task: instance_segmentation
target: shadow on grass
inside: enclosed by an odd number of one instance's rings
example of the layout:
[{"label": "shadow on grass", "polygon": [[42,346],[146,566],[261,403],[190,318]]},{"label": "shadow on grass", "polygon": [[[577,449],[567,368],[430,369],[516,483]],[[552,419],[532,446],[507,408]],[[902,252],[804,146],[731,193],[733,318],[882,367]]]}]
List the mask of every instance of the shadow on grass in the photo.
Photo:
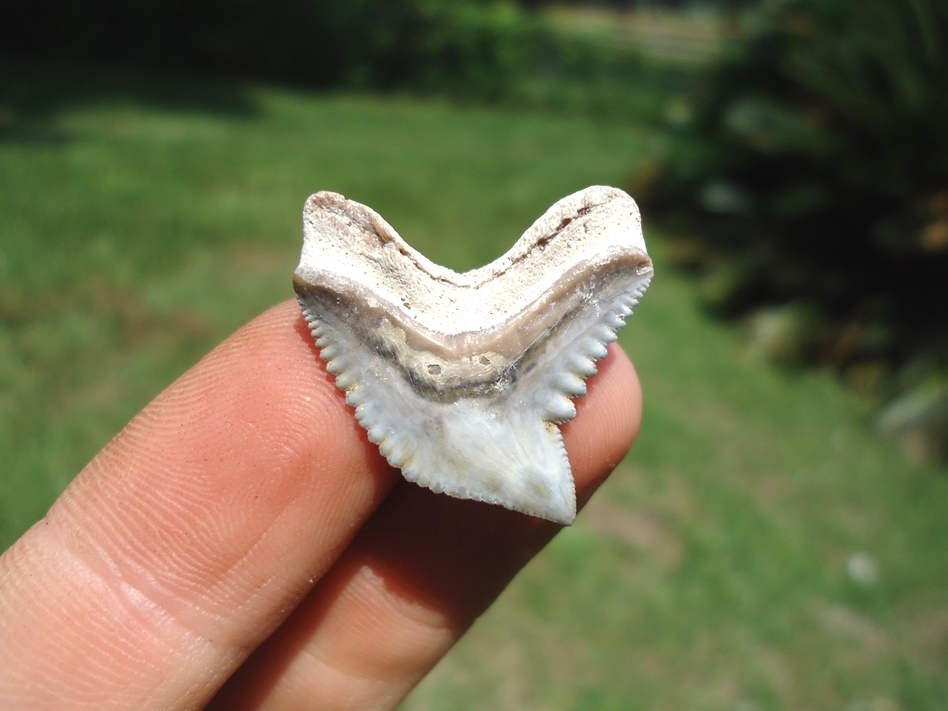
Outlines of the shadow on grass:
[{"label": "shadow on grass", "polygon": [[247,90],[247,85],[228,79],[204,75],[167,74],[160,71],[87,60],[73,61],[61,57],[42,55],[0,55],[0,142],[57,143],[70,140],[69,131],[57,123],[57,118],[63,111],[83,105],[99,105],[107,103],[128,103],[136,106],[185,113],[199,113],[241,119],[252,119],[259,116],[259,107]]}]

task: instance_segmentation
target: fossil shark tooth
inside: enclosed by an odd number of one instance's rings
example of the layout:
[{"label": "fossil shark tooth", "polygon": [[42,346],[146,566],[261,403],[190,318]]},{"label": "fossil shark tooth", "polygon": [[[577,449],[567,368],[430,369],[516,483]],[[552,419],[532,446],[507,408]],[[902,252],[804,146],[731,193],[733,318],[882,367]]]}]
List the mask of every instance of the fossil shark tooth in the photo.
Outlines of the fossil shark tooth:
[{"label": "fossil shark tooth", "polygon": [[375,211],[332,192],[311,195],[304,208],[304,244],[293,284],[322,358],[372,441],[392,466],[401,469],[407,480],[454,497],[479,500],[568,525],[576,518],[576,495],[571,470],[558,426],[577,415],[572,399],[585,393],[586,383],[653,276],[635,202],[620,189],[593,186],[559,201],[532,225],[508,253],[487,266],[460,274],[435,264],[410,247]]}]

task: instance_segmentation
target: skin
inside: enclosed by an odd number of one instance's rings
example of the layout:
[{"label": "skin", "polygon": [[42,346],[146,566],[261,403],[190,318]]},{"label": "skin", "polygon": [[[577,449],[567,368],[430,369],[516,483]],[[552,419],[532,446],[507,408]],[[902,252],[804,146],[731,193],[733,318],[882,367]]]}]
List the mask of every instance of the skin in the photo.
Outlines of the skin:
[{"label": "skin", "polygon": [[[325,369],[295,302],[285,302],[266,312],[233,335],[151,402],[85,467],[43,518],[0,558],[0,708],[189,709],[393,709],[492,602],[521,567],[559,531],[557,525],[484,504],[440,496],[404,482],[366,438]],[[630,448],[641,419],[641,394],[632,364],[615,346],[577,404],[578,418],[562,428],[582,504]]]}]

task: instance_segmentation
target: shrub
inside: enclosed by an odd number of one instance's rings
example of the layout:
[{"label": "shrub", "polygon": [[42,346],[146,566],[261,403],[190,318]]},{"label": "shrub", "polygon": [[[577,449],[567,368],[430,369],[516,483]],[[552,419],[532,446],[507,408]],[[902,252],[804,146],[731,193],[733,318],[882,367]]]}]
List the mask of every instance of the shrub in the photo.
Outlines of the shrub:
[{"label": "shrub", "polygon": [[459,3],[443,3],[436,0],[404,0],[331,2],[327,0],[173,0],[130,3],[114,0],[40,0],[30,3],[16,3],[0,12],[0,42],[7,51],[53,52],[68,56],[229,72],[326,88],[347,87],[382,89],[407,86],[443,90],[461,86],[467,93],[487,97],[502,93],[513,71],[540,38],[537,27],[511,4],[497,0],[469,0]]},{"label": "shrub", "polygon": [[638,180],[637,190],[680,236],[673,252],[705,278],[708,305],[726,315],[745,315],[763,308],[775,313],[807,313],[806,328],[791,328],[800,342],[794,352],[811,361],[832,363],[853,380],[888,395],[897,411],[907,398],[924,399],[928,407],[914,409],[915,422],[892,416],[892,407],[883,418],[895,432],[925,432],[926,449],[944,449],[948,433],[948,173],[948,4],[938,0],[790,0],[766,3],[749,18],[748,37],[717,66],[690,101],[693,113],[677,127],[671,149]]}]

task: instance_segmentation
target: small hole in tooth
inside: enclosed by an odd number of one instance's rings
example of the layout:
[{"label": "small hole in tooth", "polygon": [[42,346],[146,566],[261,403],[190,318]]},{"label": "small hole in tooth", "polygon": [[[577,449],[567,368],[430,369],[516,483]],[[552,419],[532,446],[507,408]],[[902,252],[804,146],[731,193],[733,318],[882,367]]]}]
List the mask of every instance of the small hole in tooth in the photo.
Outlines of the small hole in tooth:
[{"label": "small hole in tooth", "polygon": [[426,367],[430,375],[439,375],[441,372],[441,367],[436,364],[430,364]]},{"label": "small hole in tooth", "polygon": [[480,365],[489,366],[491,363],[490,359],[489,359],[485,356],[481,355],[479,358]]}]

